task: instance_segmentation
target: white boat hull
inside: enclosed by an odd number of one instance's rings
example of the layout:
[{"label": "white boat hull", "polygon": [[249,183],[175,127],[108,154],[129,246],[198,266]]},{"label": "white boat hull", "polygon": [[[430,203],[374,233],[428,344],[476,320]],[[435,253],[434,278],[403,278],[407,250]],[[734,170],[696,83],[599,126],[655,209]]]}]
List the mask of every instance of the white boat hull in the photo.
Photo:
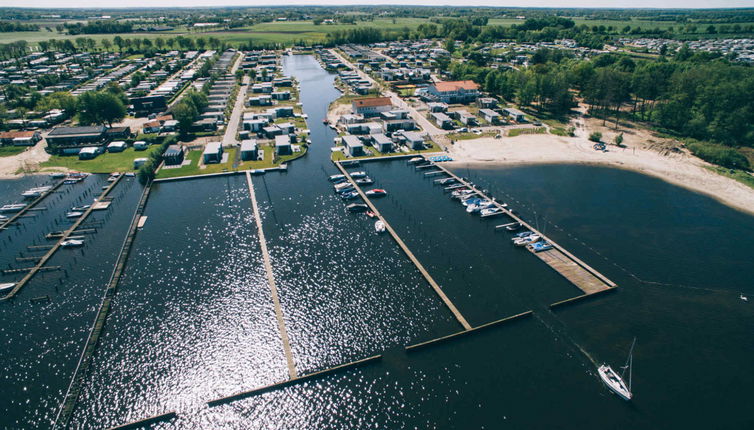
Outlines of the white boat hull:
[{"label": "white boat hull", "polygon": [[621,377],[615,372],[613,370],[610,366],[603,365],[598,368],[598,372],[602,380],[608,388],[624,400],[629,401],[632,399],[632,394]]}]

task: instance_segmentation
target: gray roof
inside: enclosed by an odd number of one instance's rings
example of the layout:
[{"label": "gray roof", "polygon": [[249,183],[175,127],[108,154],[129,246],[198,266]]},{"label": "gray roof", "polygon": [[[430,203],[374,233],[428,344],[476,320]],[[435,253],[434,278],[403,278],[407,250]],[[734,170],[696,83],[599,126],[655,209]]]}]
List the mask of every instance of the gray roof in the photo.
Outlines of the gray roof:
[{"label": "gray roof", "polygon": [[92,126],[70,127],[57,127],[52,130],[48,135],[50,137],[66,137],[71,136],[94,135],[98,135],[103,133],[106,131],[106,127],[104,125],[100,126]]}]

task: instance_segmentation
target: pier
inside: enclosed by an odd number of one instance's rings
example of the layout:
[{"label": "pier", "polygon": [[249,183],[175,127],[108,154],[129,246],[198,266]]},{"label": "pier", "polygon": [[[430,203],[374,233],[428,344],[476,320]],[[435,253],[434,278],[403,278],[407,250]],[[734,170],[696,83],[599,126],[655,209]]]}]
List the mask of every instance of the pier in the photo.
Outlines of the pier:
[{"label": "pier", "polygon": [[255,220],[258,231],[260,245],[263,256],[264,263],[272,298],[281,339],[286,359],[289,376],[289,378],[293,379],[297,378],[297,373],[284,320],[270,258],[262,225],[261,216],[258,207],[250,172],[246,170],[246,177],[248,186]]},{"label": "pier", "polygon": [[[75,232],[91,213],[94,209],[90,207],[66,230],[63,233],[55,244],[40,259],[35,266],[28,268],[29,272],[20,280],[8,294],[0,299],[0,301],[5,301],[15,296],[31,279],[35,274],[42,270],[47,262],[61,246],[61,243],[66,240],[69,236]],[[121,174],[116,180],[111,183],[100,195],[97,200],[99,201],[105,198],[108,194],[120,181],[124,177]]]},{"label": "pier", "polygon": [[406,245],[398,235],[386,219],[381,215],[379,211],[365,194],[360,187],[340,163],[336,161],[334,163],[342,173],[357,191],[363,200],[370,208],[380,220],[384,223],[387,230],[396,242],[417,268],[427,281],[465,330],[471,329],[470,325],[446,295],[439,285],[435,281]]},{"label": "pier", "polygon": [[52,186],[52,188],[35,199],[20,211],[0,224],[0,231],[4,230],[19,218],[27,216],[26,213],[29,211],[37,210],[41,210],[44,208],[33,209],[36,205],[49,195],[56,191],[64,182],[64,180],[62,180]]},{"label": "pier", "polygon": [[[126,264],[137,230],[138,221],[143,213],[151,188],[151,183],[148,183],[144,190],[132,218],[127,235],[120,249],[113,272],[107,286],[94,321],[89,333],[88,338],[70,382],[63,401],[56,417],[54,428],[66,428],[70,419],[84,383],[84,378],[91,363],[93,355],[100,337],[118,285],[123,274]],[[104,192],[106,193],[118,182],[117,180]],[[138,428],[136,427],[124,427],[128,428]]]},{"label": "pier", "polygon": [[512,219],[513,223],[497,225],[496,230],[518,222],[525,228],[533,232],[552,245],[552,249],[539,252],[529,251],[547,264],[581,290],[587,295],[618,287],[617,285],[602,274],[566,250],[550,238],[516,215],[509,209],[486,195],[476,187],[437,163],[430,163],[445,172],[449,177],[453,177],[480,197],[492,201],[497,208],[501,209],[503,213]]}]

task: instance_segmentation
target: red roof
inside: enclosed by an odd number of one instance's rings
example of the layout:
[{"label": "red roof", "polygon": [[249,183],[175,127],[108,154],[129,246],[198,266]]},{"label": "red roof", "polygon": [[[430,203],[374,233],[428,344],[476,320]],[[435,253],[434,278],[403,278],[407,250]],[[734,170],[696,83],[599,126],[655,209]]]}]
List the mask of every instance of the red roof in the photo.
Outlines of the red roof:
[{"label": "red roof", "polygon": [[367,98],[357,99],[353,100],[353,105],[358,108],[363,107],[391,106],[392,104],[390,97],[378,97],[376,98]]},{"label": "red roof", "polygon": [[152,121],[150,122],[144,123],[142,128],[159,128],[161,125],[162,124],[158,121]]},{"label": "red roof", "polygon": [[480,86],[473,81],[469,80],[465,80],[463,81],[449,81],[439,82],[434,85],[438,92],[449,92],[458,91],[459,89],[468,90],[478,90]]},{"label": "red roof", "polygon": [[21,137],[22,138],[30,138],[34,136],[37,132],[32,130],[33,131],[16,131],[0,132],[0,139],[12,139]]}]

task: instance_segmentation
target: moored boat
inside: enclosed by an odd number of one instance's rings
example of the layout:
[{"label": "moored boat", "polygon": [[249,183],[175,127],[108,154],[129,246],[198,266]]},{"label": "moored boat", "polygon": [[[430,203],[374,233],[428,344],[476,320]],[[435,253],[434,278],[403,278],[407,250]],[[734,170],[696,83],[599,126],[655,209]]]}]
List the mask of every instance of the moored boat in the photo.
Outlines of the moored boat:
[{"label": "moored boat", "polygon": [[366,195],[372,197],[382,197],[387,195],[387,191],[383,189],[373,189],[365,192]]},{"label": "moored boat", "polygon": [[6,293],[13,289],[16,284],[14,283],[0,283],[0,293]]},{"label": "moored boat", "polygon": [[552,249],[553,247],[550,243],[543,241],[539,241],[534,243],[531,243],[526,247],[536,253],[546,251]]},{"label": "moored boat", "polygon": [[61,242],[60,245],[61,247],[68,248],[83,246],[84,242],[83,240],[73,239],[68,239],[68,240]]},{"label": "moored boat", "polygon": [[17,203],[15,204],[8,204],[1,206],[0,207],[0,212],[18,212],[25,208],[27,205],[24,203]]},{"label": "moored boat", "polygon": [[335,174],[337,175],[333,175],[329,176],[329,180],[330,182],[339,183],[346,180],[346,179],[345,175],[341,174]]},{"label": "moored boat", "polygon": [[483,209],[480,211],[480,215],[485,217],[499,214],[504,213],[502,209],[498,207],[490,207],[492,208],[487,208]]},{"label": "moored boat", "polygon": [[362,171],[355,171],[357,172],[353,172],[349,173],[350,176],[355,179],[363,178],[367,177],[367,176],[366,172]]},{"label": "moored boat", "polygon": [[66,213],[66,217],[69,218],[77,218],[82,216],[83,214],[83,212],[79,211],[71,211]]},{"label": "moored boat", "polygon": [[374,180],[368,177],[364,177],[366,178],[360,178],[355,180],[355,182],[359,185],[370,185],[374,183]]},{"label": "moored boat", "polygon": [[357,193],[354,189],[353,191],[345,192],[341,194],[340,193],[340,198],[344,200],[352,200],[358,198],[359,196],[358,191]]},{"label": "moored boat", "polygon": [[377,220],[374,225],[375,230],[378,234],[383,233],[386,231],[386,227],[385,223],[381,220]]},{"label": "moored boat", "polygon": [[354,204],[350,204],[346,207],[349,212],[358,213],[366,212],[369,208],[366,204],[360,203],[352,203]]},{"label": "moored boat", "polygon": [[75,206],[71,208],[71,211],[74,212],[82,212],[90,208],[92,206],[90,205],[83,205],[81,206]]},{"label": "moored boat", "polygon": [[410,164],[415,164],[426,160],[422,157],[414,157],[408,160],[409,165]]}]

